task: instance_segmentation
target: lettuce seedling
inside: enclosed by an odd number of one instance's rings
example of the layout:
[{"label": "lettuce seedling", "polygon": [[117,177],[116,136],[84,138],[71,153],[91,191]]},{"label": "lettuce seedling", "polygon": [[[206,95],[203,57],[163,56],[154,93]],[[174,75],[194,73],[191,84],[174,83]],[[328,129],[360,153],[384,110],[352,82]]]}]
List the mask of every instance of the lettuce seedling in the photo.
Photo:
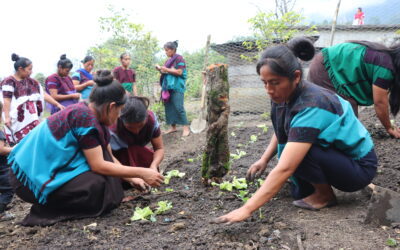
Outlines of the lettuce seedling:
[{"label": "lettuce seedling", "polygon": [[212,182],[211,185],[214,186],[220,186],[218,187],[222,190],[230,191],[230,193],[233,189],[233,187],[232,183],[231,183],[228,181],[224,181],[224,182],[219,184],[215,182]]},{"label": "lettuce seedling", "polygon": [[246,201],[250,198],[248,197],[247,196],[249,191],[245,190],[240,190],[238,195],[237,193],[236,196],[244,202],[248,202]]},{"label": "lettuce seedling", "polygon": [[131,221],[144,220],[149,220],[153,222],[156,221],[153,211],[148,206],[144,208],[143,209],[139,207],[136,207],[133,216],[131,217]]},{"label": "lettuce seedling", "polygon": [[158,206],[155,212],[155,214],[162,214],[169,210],[173,208],[172,203],[173,202],[165,201],[159,201],[157,204]]},{"label": "lettuce seedling", "polygon": [[251,135],[250,138],[250,143],[253,143],[257,141],[257,135]]},{"label": "lettuce seedling", "polygon": [[247,189],[248,186],[245,178],[241,178],[237,179],[236,176],[235,176],[232,181],[232,185],[234,188],[239,190],[243,189]]},{"label": "lettuce seedling", "polygon": [[189,158],[187,161],[191,163],[195,161],[194,160],[193,158]]},{"label": "lettuce seedling", "polygon": [[166,188],[165,191],[168,192],[173,192],[175,190],[171,188]]},{"label": "lettuce seedling", "polygon": [[169,184],[171,178],[174,177],[183,178],[181,177],[185,176],[185,173],[179,172],[179,170],[170,170],[172,171],[168,171],[166,176],[164,176],[165,178],[164,177],[164,182],[165,184]]},{"label": "lettuce seedling", "polygon": [[256,126],[259,128],[262,128],[263,133],[267,133],[268,131],[268,126],[265,124],[261,124]]},{"label": "lettuce seedling", "polygon": [[237,154],[235,154],[231,153],[230,156],[232,159],[237,160],[246,155],[246,152],[244,151],[239,151],[238,149],[236,150]]}]

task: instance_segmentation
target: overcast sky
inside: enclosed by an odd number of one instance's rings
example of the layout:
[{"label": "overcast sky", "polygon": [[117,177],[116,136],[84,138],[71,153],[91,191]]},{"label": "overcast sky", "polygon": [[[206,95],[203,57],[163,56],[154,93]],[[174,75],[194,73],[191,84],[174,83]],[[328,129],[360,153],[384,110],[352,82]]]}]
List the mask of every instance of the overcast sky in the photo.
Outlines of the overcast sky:
[{"label": "overcast sky", "polygon": [[[197,50],[205,45],[207,35],[211,34],[213,43],[222,43],[239,36],[245,36],[251,34],[247,20],[256,14],[258,9],[265,10],[273,8],[274,0],[173,0],[169,1],[155,0],[148,1],[128,0],[72,0],[68,1],[50,0],[18,0],[14,1],[6,0],[0,0],[0,30],[1,34],[0,51],[0,78],[12,74],[14,70],[10,54],[14,52],[33,61],[33,75],[39,72],[47,74],[54,72],[60,55],[66,53],[70,59],[82,59],[85,55],[88,48],[100,42],[102,37],[99,31],[98,18],[107,15],[107,7],[110,2],[117,8],[125,8],[130,15],[133,22],[142,24],[157,37],[161,45],[168,41],[179,40],[180,44],[179,50]],[[296,9],[309,17],[323,13],[328,20],[332,18],[338,0],[297,0]],[[342,0],[341,11],[352,10],[359,6],[366,6],[371,3],[383,2],[386,0]]]}]

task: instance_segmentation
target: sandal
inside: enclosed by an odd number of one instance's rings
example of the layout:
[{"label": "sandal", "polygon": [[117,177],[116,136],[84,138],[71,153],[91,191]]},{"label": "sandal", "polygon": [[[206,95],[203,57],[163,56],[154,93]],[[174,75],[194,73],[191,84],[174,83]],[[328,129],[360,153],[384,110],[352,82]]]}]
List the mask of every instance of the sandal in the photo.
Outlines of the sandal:
[{"label": "sandal", "polygon": [[330,201],[324,206],[320,208],[317,208],[313,206],[312,205],[307,203],[302,199],[294,201],[293,200],[293,205],[300,208],[313,211],[317,211],[323,208],[331,207],[336,205],[338,204],[336,199]]}]

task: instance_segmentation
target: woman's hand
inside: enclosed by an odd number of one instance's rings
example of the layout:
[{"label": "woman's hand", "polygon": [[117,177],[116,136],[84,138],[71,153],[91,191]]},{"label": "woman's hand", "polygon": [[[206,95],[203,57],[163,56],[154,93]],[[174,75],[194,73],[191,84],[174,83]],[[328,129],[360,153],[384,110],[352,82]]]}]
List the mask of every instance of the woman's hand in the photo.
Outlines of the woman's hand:
[{"label": "woman's hand", "polygon": [[125,182],[126,181],[132,186],[138,189],[143,192],[147,192],[151,189],[150,185],[147,184],[143,179],[139,178],[124,178]]},{"label": "woman's hand", "polygon": [[152,163],[149,168],[158,172],[159,172],[159,166],[155,164]]},{"label": "woman's hand", "polygon": [[162,73],[168,73],[168,68],[164,66],[160,67],[161,74]]},{"label": "woman's hand", "polygon": [[60,110],[66,109],[65,108],[65,106],[64,106],[59,103],[57,103],[56,107]]},{"label": "woman's hand", "polygon": [[143,173],[141,174],[141,178],[148,184],[153,187],[157,187],[159,186],[163,183],[164,179],[164,177],[157,171],[153,169],[151,169],[143,168]]},{"label": "woman's hand", "polygon": [[86,86],[92,86],[96,83],[92,80],[88,80],[90,81],[85,82]]},{"label": "woman's hand", "polygon": [[391,127],[393,128],[389,128],[387,131],[389,134],[395,138],[398,138],[396,139],[400,138],[400,129],[396,127]]},{"label": "woman's hand", "polygon": [[250,217],[251,216],[251,212],[244,207],[241,207],[241,208],[234,210],[227,214],[217,218],[211,222],[214,223],[220,224],[223,223],[230,224],[242,221]]},{"label": "woman's hand", "polygon": [[11,128],[11,118],[8,116],[6,116],[5,119],[5,126],[9,128]]},{"label": "woman's hand", "polygon": [[256,178],[259,178],[264,172],[267,166],[267,164],[268,162],[263,161],[265,160],[260,159],[259,160],[252,164],[248,170],[246,176],[247,181],[252,181]]},{"label": "woman's hand", "polygon": [[81,95],[80,93],[76,93],[72,94],[72,99],[80,99]]}]

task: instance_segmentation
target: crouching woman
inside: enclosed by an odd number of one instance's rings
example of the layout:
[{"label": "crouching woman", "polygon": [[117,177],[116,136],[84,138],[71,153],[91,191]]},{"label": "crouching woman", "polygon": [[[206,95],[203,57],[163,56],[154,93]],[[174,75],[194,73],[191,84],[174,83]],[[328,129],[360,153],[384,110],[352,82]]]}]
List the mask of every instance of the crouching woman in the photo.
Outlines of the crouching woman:
[{"label": "crouching woman", "polygon": [[9,157],[9,161],[12,165],[12,174],[11,179],[17,195],[23,200],[33,204],[29,213],[22,222],[23,226],[48,225],[65,220],[99,216],[117,207],[123,198],[123,191],[121,183],[121,178],[129,182],[134,178],[142,178],[148,185],[159,186],[164,178],[155,170],[143,168],[133,168],[121,165],[112,155],[109,144],[110,136],[107,127],[115,123],[122,108],[126,101],[125,91],[119,83],[114,82],[110,71],[99,71],[95,80],[97,84],[93,89],[90,96],[90,103],[81,103],[75,104],[51,116],[39,125],[16,146]]}]

